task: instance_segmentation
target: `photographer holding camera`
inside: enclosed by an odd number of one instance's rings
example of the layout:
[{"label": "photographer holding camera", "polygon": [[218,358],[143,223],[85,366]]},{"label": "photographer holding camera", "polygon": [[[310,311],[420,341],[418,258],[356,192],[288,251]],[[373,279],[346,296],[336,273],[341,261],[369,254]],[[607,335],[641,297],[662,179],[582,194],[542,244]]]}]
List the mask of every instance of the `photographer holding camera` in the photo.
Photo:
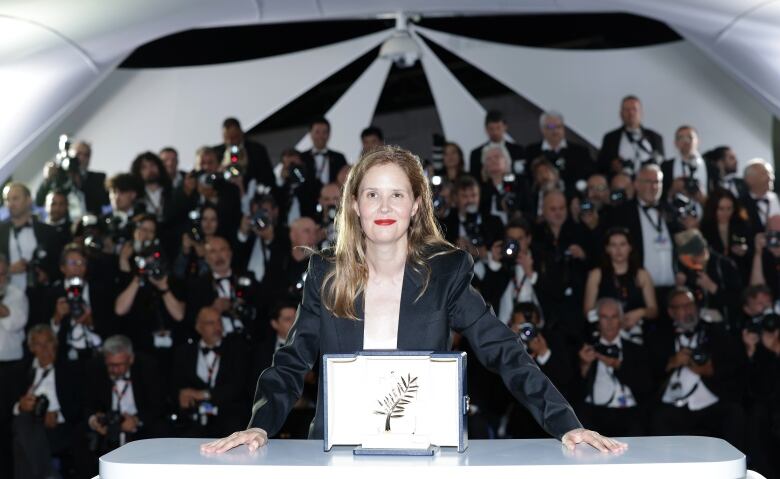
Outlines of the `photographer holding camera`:
[{"label": "photographer holding camera", "polygon": [[336,240],[335,221],[337,210],[341,200],[341,191],[340,186],[336,183],[330,183],[323,186],[320,191],[319,198],[316,208],[316,220],[320,227],[320,234],[318,244],[321,249],[334,245]]},{"label": "photographer holding camera", "polygon": [[583,402],[578,413],[588,427],[598,427],[616,436],[639,436],[645,433],[644,406],[652,391],[652,377],[648,352],[643,346],[621,339],[621,332],[623,325],[623,310],[620,300],[604,296],[596,302],[595,309],[598,319],[597,333],[592,344],[584,344],[579,351],[579,370],[583,383]]},{"label": "photographer holding camera", "polygon": [[772,216],[780,215],[780,200],[774,191],[774,170],[771,164],[760,158],[756,158],[748,162],[744,170],[744,179],[748,190],[746,195],[740,197],[740,201],[747,210],[749,221],[752,227],[752,236],[767,231],[769,220]]},{"label": "photographer holding camera", "polygon": [[28,332],[27,343],[33,358],[22,365],[17,372],[17,380],[8,382],[5,387],[13,388],[18,400],[13,408],[14,477],[18,479],[41,479],[54,477],[52,455],[61,460],[59,474],[65,477],[81,477],[77,474],[84,465],[82,404],[80,382],[75,370],[57,356],[57,336],[47,324],[37,324]]},{"label": "photographer holding camera", "polygon": [[303,160],[300,152],[291,147],[282,151],[281,160],[274,169],[277,187],[276,198],[281,211],[281,217],[285,225],[290,225],[294,221],[302,216],[316,217],[316,199],[319,185],[314,176],[314,172],[309,170]]},{"label": "photographer holding camera", "polygon": [[[8,258],[11,283],[22,291],[26,291],[28,287],[47,282],[56,276],[56,261],[64,244],[62,239],[54,228],[39,221],[32,213],[32,201],[30,190],[22,183],[13,182],[6,185],[3,190],[3,197],[10,214],[9,220],[0,222],[0,252]],[[47,280],[42,282],[42,277]]]},{"label": "photographer holding camera", "polygon": [[643,111],[640,99],[632,94],[622,98],[620,111],[621,127],[609,132],[604,135],[597,163],[600,171],[610,176],[622,172],[632,176],[638,171],[642,163],[650,161],[655,161],[657,157],[663,158],[664,150],[663,139],[660,134],[643,126],[641,122]]},{"label": "photographer holding camera", "polygon": [[484,212],[480,212],[480,185],[472,176],[462,175],[455,184],[455,198],[456,208],[452,209],[448,217],[443,221],[443,228],[446,239],[460,248],[468,252],[478,259],[486,259],[487,245],[492,245],[501,235],[503,231],[503,225],[498,217]]},{"label": "photographer holding camera", "polygon": [[90,448],[97,457],[134,440],[164,436],[164,429],[162,421],[162,392],[161,381],[157,372],[158,364],[141,355],[136,356],[130,339],[122,335],[115,335],[106,339],[103,348],[103,364],[95,363],[85,396],[88,421]]},{"label": "photographer holding camera", "polygon": [[188,215],[189,223],[186,232],[182,234],[181,249],[173,264],[173,276],[179,279],[184,279],[208,272],[208,265],[205,260],[205,242],[210,238],[216,236],[219,228],[218,212],[212,204],[206,203],[199,208],[191,211]]},{"label": "photographer holding camera", "polygon": [[66,195],[71,217],[80,217],[88,212],[97,215],[102,214],[103,207],[109,204],[108,194],[104,186],[106,177],[105,173],[88,170],[92,152],[91,145],[83,140],[71,145],[67,138],[60,138],[60,151],[55,161],[47,163],[44,169],[44,180],[39,187],[36,193],[35,202],[37,206],[44,206],[46,197],[53,190],[63,191]]},{"label": "photographer holding camera", "polygon": [[[236,254],[236,264],[243,270],[253,274],[255,279],[259,283],[265,283],[270,275],[272,263],[289,249],[289,232],[286,227],[278,223],[279,211],[275,198],[270,195],[258,195],[253,200],[250,206],[250,216],[242,218],[241,226],[237,235]],[[268,287],[262,287],[263,295]]]},{"label": "photographer holding camera", "polygon": [[703,321],[691,290],[684,287],[676,287],[668,295],[667,308],[675,329],[674,335],[656,343],[656,354],[659,370],[663,377],[663,389],[661,403],[655,411],[652,422],[654,435],[680,435],[705,433],[725,440],[743,451],[744,437],[744,412],[741,404],[744,387],[745,360],[739,344],[732,338],[721,333],[719,329]]},{"label": "photographer holding camera", "polygon": [[46,223],[54,228],[65,243],[70,242],[72,235],[72,223],[69,215],[67,199],[67,195],[62,190],[53,190],[46,195],[45,203]]},{"label": "photographer holding camera", "polygon": [[499,147],[489,147],[484,154],[485,159],[481,175],[483,180],[481,186],[480,211],[485,215],[493,215],[499,218],[504,225],[517,213],[522,212],[528,205],[528,201],[525,197],[526,188],[521,180],[521,176],[511,172],[507,174],[507,166],[509,161],[503,149]]},{"label": "photographer holding camera", "polygon": [[700,204],[704,203],[709,185],[707,167],[698,150],[699,141],[698,132],[694,127],[687,125],[679,126],[675,133],[675,145],[678,151],[678,155],[663,162],[661,166],[664,181],[663,190],[664,197],[671,197],[672,183],[679,179],[682,189]]},{"label": "photographer holding camera", "polygon": [[185,419],[185,429],[182,434],[186,437],[217,437],[226,435],[245,426],[249,418],[247,414],[250,394],[247,388],[251,363],[247,360],[250,355],[246,348],[246,342],[235,336],[223,337],[221,315],[219,311],[211,307],[204,307],[198,312],[195,325],[199,340],[180,345],[176,352],[173,369],[175,396],[178,400],[179,415]]},{"label": "photographer holding camera", "polygon": [[179,282],[169,280],[165,257],[156,238],[157,223],[152,215],[142,214],[134,218],[133,240],[124,244],[119,256],[119,293],[114,302],[113,308],[119,322],[119,331],[130,338],[138,351],[153,351],[161,357],[171,356],[174,341],[178,342],[191,335],[190,329],[184,323],[185,309]]}]

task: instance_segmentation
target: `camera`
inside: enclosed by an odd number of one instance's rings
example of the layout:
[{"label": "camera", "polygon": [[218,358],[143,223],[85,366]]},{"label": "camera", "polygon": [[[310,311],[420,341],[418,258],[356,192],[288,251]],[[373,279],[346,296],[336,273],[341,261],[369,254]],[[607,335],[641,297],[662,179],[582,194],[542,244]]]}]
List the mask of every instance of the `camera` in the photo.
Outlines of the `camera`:
[{"label": "camera", "polygon": [[121,426],[124,417],[117,410],[112,410],[104,415],[98,415],[96,419],[99,424],[107,429],[107,434],[103,437],[95,431],[90,431],[88,446],[90,451],[104,453],[114,449],[120,446]]},{"label": "camera", "polygon": [[236,328],[242,330],[244,325],[248,324],[254,320],[256,312],[255,308],[247,302],[251,292],[252,280],[247,276],[239,276],[236,281],[232,305],[231,316],[239,323],[234,323],[234,327],[239,324],[243,327]]},{"label": "camera", "polygon": [[745,327],[748,331],[759,334],[763,331],[773,331],[780,328],[780,316],[774,313],[766,313],[748,319]]},{"label": "camera", "polygon": [[504,263],[507,267],[512,268],[516,262],[516,260],[520,250],[520,245],[518,241],[513,239],[508,239],[504,241],[503,250],[503,254],[502,259]]},{"label": "camera", "polygon": [[507,212],[514,212],[517,208],[517,195],[515,191],[515,175],[511,173],[504,175],[502,182],[503,182],[503,190],[502,199]]},{"label": "camera", "polygon": [[103,220],[103,224],[105,231],[105,235],[111,239],[116,244],[120,244],[131,239],[132,237],[132,232],[131,223],[123,218],[118,216],[108,216]]},{"label": "camera", "polygon": [[538,331],[535,325],[529,322],[524,323],[520,324],[518,334],[518,336],[525,345],[538,336]]},{"label": "camera", "polygon": [[607,345],[603,344],[599,341],[596,341],[593,346],[595,351],[599,354],[610,358],[619,359],[620,355],[620,348],[616,345]]},{"label": "camera", "polygon": [[201,212],[199,209],[195,209],[188,212],[189,226],[187,233],[190,238],[196,242],[200,243],[204,241],[205,237],[202,229],[201,220]]},{"label": "camera", "polygon": [[259,208],[253,216],[251,222],[252,228],[258,231],[264,230],[271,225],[271,221],[269,213],[265,208]]},{"label": "camera", "polygon": [[766,241],[767,247],[772,248],[776,248],[780,247],[780,231],[766,231]]},{"label": "camera", "polygon": [[626,193],[624,189],[616,189],[611,191],[610,196],[610,203],[616,206],[622,204],[626,199]]},{"label": "camera", "polygon": [[37,395],[33,406],[32,415],[37,418],[43,418],[46,414],[49,408],[50,402],[47,396],[43,395]]},{"label": "camera", "polygon": [[439,171],[443,170],[444,166],[443,159],[443,154],[445,142],[445,138],[439,133],[434,133],[432,137],[432,146],[430,163],[435,171]]},{"label": "camera", "polygon": [[49,259],[47,251],[41,246],[36,246],[28,263],[27,268],[27,277],[28,285],[33,286],[33,287],[42,285],[39,280],[38,269],[48,273],[50,268],[47,268]]},{"label": "camera", "polygon": [[84,285],[83,279],[79,277],[74,277],[72,278],[65,279],[64,284],[66,295],[66,300],[70,309],[70,318],[80,318],[85,312],[85,302],[83,297]]},{"label": "camera", "polygon": [[747,251],[748,247],[747,242],[747,238],[743,236],[736,235],[736,234],[731,236],[731,242],[732,246],[736,246],[745,251]]},{"label": "camera", "polygon": [[633,159],[627,159],[619,158],[621,171],[629,176],[633,176],[635,172],[635,165]]},{"label": "camera", "polygon": [[684,179],[684,188],[687,193],[694,195],[699,192],[699,182],[697,178],[692,177],[688,177]]},{"label": "camera", "polygon": [[695,218],[698,217],[698,212],[696,207],[696,203],[684,195],[679,193],[675,195],[675,196],[672,202],[672,206],[677,219],[681,220],[687,217],[691,217]]},{"label": "camera", "polygon": [[583,199],[580,204],[580,210],[581,214],[589,212],[593,212],[595,208],[595,206],[591,201],[587,199]]},{"label": "camera", "polygon": [[480,247],[484,245],[484,241],[482,237],[479,213],[467,213],[465,221],[463,224],[464,229],[468,238],[473,245],[477,247]]},{"label": "camera", "polygon": [[286,181],[289,187],[295,188],[306,182],[305,174],[302,165],[294,164],[290,166],[288,177]]},{"label": "camera", "polygon": [[438,175],[434,175],[430,177],[430,182],[432,193],[432,204],[435,214],[439,215],[444,212],[448,205],[446,199],[442,193],[442,188],[443,180],[442,176]]},{"label": "camera", "polygon": [[709,361],[711,357],[709,350],[705,344],[701,344],[691,350],[691,358],[694,363],[700,366],[703,365]]},{"label": "camera", "polygon": [[148,278],[159,279],[165,276],[165,265],[160,248],[159,240],[155,239],[145,245],[141,252],[134,257],[134,263],[136,268],[136,272],[142,282],[143,286]]},{"label": "camera", "polygon": [[324,208],[319,202],[316,206],[316,211],[320,220],[321,226],[327,227],[334,222],[337,214],[337,207],[334,205],[330,205]]},{"label": "camera", "polygon": [[72,143],[67,135],[60,135],[58,142],[58,150],[53,162],[49,164],[56,170],[52,179],[52,182],[55,189],[59,189],[66,193],[70,191],[72,187],[71,173],[80,171],[79,159],[76,155],[75,151],[72,147]]}]

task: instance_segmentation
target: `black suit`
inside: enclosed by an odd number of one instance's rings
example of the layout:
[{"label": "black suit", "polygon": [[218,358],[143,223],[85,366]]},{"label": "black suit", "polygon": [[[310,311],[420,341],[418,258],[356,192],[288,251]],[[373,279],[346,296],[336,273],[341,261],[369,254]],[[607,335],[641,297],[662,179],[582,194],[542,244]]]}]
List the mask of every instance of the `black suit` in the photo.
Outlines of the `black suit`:
[{"label": "black suit", "polygon": [[197,375],[197,365],[199,353],[199,343],[195,341],[182,345],[176,350],[173,371],[175,393],[174,397],[178,398],[179,391],[185,388],[192,388],[198,390],[209,390],[211,397],[209,402],[218,408],[218,415],[210,418],[207,427],[195,428],[207,434],[203,437],[224,436],[240,429],[246,424],[250,397],[247,378],[251,365],[246,343],[243,339],[237,336],[229,336],[223,340],[219,352],[219,365],[213,387],[211,387]]},{"label": "black suit", "polygon": [[[644,248],[638,199],[632,199],[615,208],[611,208],[608,217],[605,222],[606,228],[615,227],[623,227],[629,230],[632,246],[632,250],[636,256],[640,265],[644,265]],[[676,222],[672,220],[672,212],[666,203],[661,202],[659,205],[659,211],[671,236],[678,232],[682,228]]]},{"label": "black suit", "polygon": [[[342,153],[328,149],[325,155],[328,163],[328,167],[329,177],[328,182],[331,183],[335,182],[339,172],[347,164],[345,156]],[[312,151],[314,150],[310,149],[301,154],[301,159],[308,171],[309,177],[313,178],[317,181],[321,181],[317,173],[316,164]]]},{"label": "black suit", "polygon": [[[481,213],[480,216],[479,233],[485,245],[489,250],[494,241],[503,239],[504,227],[500,219],[494,215]],[[450,213],[444,220],[442,224],[447,241],[455,244],[460,236],[460,227],[461,223],[457,209],[453,209]]]},{"label": "black suit", "polygon": [[556,152],[549,150],[542,150],[543,141],[531,144],[526,147],[526,155],[532,161],[540,157],[545,157],[559,170],[561,179],[564,181],[567,196],[569,199],[576,193],[576,182],[579,180],[586,180],[591,174],[595,172],[595,164],[588,149],[581,145],[567,141],[567,146]]},{"label": "black suit", "polygon": [[[259,183],[270,187],[275,185],[275,179],[269,155],[265,146],[260,143],[245,139],[244,144],[247,160],[247,170],[244,179],[245,187],[249,180],[253,178]],[[226,145],[222,144],[214,147],[214,149],[220,162],[222,161],[225,153]]]},{"label": "black suit", "polygon": [[[51,279],[58,275],[58,266],[61,252],[64,245],[64,239],[60,236],[55,228],[47,224],[40,222],[36,217],[32,217],[32,226],[38,249],[39,248],[46,250],[46,257],[43,263],[44,269]],[[0,222],[0,252],[10,259],[9,249],[12,231],[12,223],[9,221]]]},{"label": "black suit", "polygon": [[[399,350],[447,350],[451,329],[458,331],[469,341],[478,358],[488,369],[498,372],[515,397],[529,408],[537,421],[553,436],[559,437],[580,425],[569,404],[538,368],[512,332],[497,320],[491,309],[470,285],[473,274],[473,259],[461,250],[433,257],[427,262],[431,272],[430,281],[424,293],[418,298],[423,279],[408,263],[404,276],[400,306],[397,345]],[[302,393],[305,373],[312,368],[323,353],[350,353],[363,349],[363,322],[335,317],[326,310],[320,299],[320,286],[330,264],[320,256],[313,256],[310,262],[303,300],[286,345],[275,354],[273,367],[265,370],[258,380],[251,426],[260,427],[273,434],[278,430],[295,402]],[[318,401],[316,415],[309,437],[322,438],[324,429],[322,404]],[[362,301],[357,300],[357,317],[363,317]],[[318,397],[323,397],[321,381]]]},{"label": "black suit", "polygon": [[[85,205],[87,212],[100,216],[103,212],[103,207],[110,205],[109,196],[105,186],[106,178],[106,174],[101,172],[87,171],[85,175],[81,176],[81,184],[78,189],[84,194]],[[35,202],[37,206],[44,206],[46,197],[50,191],[54,190],[54,183],[50,181],[44,181],[37,190],[35,198]]]},{"label": "black suit", "polygon": [[[619,151],[621,139],[625,133],[624,127],[620,127],[605,134],[602,140],[602,145],[597,160],[597,167],[600,172],[611,177],[615,173],[612,168],[612,160],[619,157]],[[640,126],[640,130],[642,135],[642,139],[646,139],[651,148],[651,152],[655,155],[660,155],[663,159],[664,153],[663,137],[660,134],[654,131]]]},{"label": "black suit", "polygon": [[[530,168],[530,164],[524,148],[520,145],[506,140],[504,144],[510,156],[507,160],[511,166],[511,170],[517,174],[519,174],[515,168],[515,162],[522,163],[523,173],[521,175],[529,179],[531,175]],[[470,175],[477,179],[481,179],[482,169],[482,149],[490,143],[486,142],[472,150],[470,154],[469,169]]]}]

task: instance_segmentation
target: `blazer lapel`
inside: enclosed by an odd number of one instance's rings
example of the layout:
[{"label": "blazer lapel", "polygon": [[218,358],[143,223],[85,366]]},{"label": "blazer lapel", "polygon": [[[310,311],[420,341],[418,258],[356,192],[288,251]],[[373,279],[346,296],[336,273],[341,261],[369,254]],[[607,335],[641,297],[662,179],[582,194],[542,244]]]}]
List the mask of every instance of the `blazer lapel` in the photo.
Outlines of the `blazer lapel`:
[{"label": "blazer lapel", "polygon": [[331,314],[331,319],[334,323],[337,333],[337,339],[339,343],[339,350],[343,352],[352,352],[361,351],[363,347],[364,321],[365,317],[363,307],[363,295],[359,294],[354,303],[356,314],[359,320],[354,320],[338,317]]},{"label": "blazer lapel", "polygon": [[419,293],[423,281],[421,276],[408,262],[405,268],[400,305],[397,342],[397,349],[401,350],[420,349],[416,345],[420,343],[421,335],[423,332],[420,328],[422,317],[416,313],[417,306],[415,302]]}]

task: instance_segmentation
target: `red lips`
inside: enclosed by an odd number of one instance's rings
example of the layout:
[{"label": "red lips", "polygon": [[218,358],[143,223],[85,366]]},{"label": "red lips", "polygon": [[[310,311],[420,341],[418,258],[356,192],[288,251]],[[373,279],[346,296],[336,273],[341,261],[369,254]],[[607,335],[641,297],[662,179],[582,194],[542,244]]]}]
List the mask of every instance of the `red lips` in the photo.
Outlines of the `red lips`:
[{"label": "red lips", "polygon": [[388,226],[393,224],[397,222],[393,219],[378,219],[374,221],[375,224],[381,226]]}]

